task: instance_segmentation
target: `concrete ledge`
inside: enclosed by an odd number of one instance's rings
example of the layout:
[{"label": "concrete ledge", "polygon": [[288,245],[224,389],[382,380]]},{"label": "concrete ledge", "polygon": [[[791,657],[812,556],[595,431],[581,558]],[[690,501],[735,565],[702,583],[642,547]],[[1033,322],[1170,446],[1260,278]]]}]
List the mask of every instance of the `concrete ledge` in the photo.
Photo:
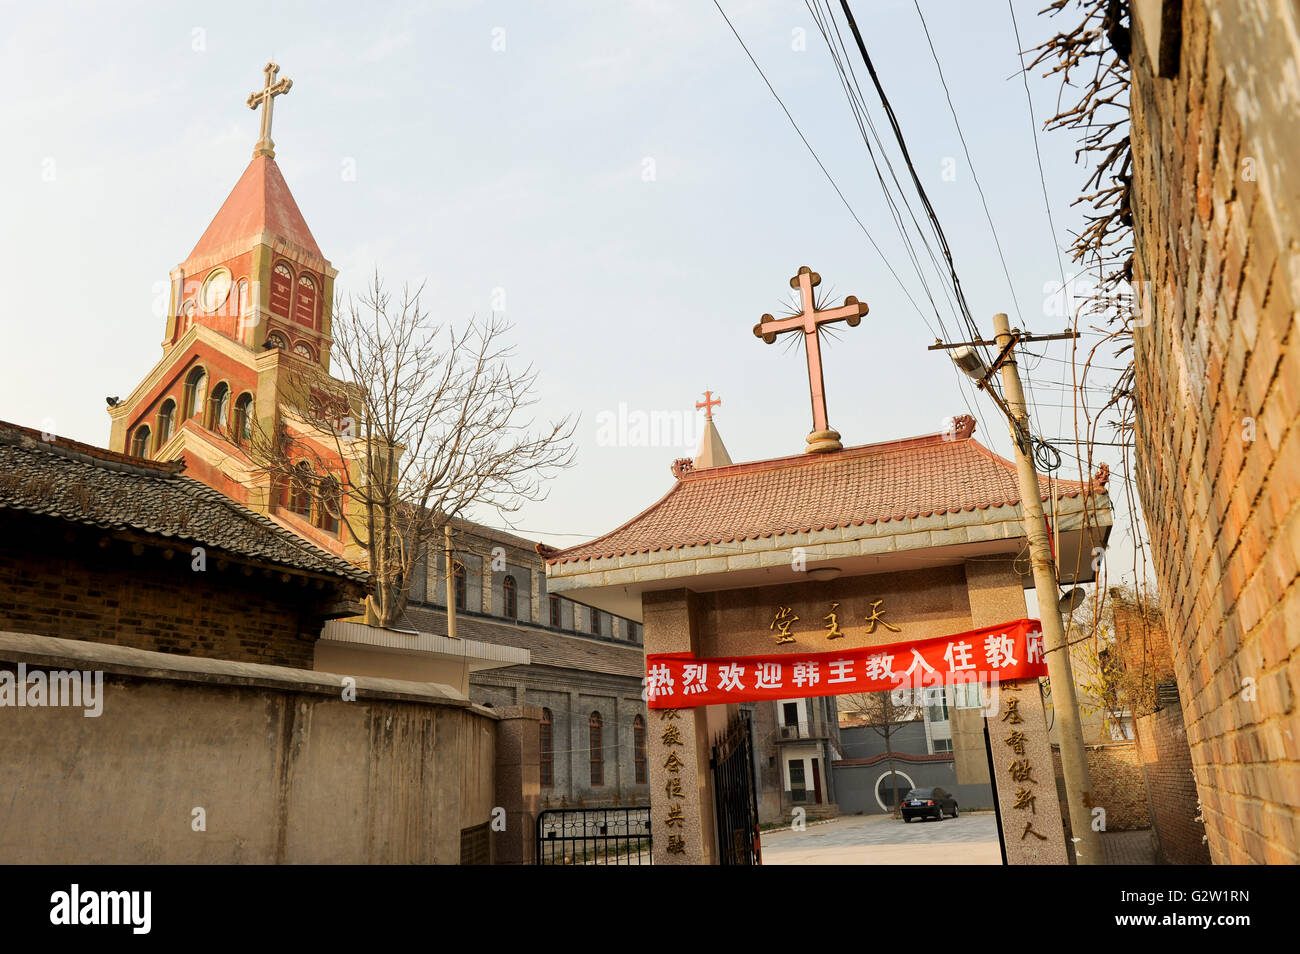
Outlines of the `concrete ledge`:
[{"label": "concrete ledge", "polygon": [[[171,654],[101,643],[0,631],[0,662],[25,663],[29,666],[54,669],[100,671],[109,674],[140,678],[214,685],[252,687],[339,697],[343,675],[263,664],[243,663],[218,659]],[[468,698],[446,685],[367,677],[355,677],[357,699],[369,699],[414,702],[471,709],[480,715],[496,720],[500,717],[493,710],[472,704]]]}]

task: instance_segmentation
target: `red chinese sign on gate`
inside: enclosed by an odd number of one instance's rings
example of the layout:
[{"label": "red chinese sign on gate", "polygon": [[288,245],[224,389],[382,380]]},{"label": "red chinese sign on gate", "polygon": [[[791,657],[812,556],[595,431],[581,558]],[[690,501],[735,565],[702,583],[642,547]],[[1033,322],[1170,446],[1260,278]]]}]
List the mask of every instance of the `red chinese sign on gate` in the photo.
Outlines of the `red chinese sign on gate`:
[{"label": "red chinese sign on gate", "polygon": [[647,656],[646,695],[650,709],[685,708],[711,704],[874,692],[902,688],[923,688],[970,683],[987,684],[1046,676],[1041,625],[1037,620],[1025,619],[953,635],[834,652],[782,654],[700,659],[689,653],[651,654]]}]

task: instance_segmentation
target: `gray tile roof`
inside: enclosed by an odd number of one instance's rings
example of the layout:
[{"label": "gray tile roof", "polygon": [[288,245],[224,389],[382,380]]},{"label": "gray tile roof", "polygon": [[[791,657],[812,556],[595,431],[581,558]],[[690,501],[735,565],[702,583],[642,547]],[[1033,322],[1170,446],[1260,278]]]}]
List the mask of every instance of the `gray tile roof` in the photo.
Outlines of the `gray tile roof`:
[{"label": "gray tile roof", "polygon": [[325,551],[261,515],[182,473],[184,462],[151,462],[57,437],[46,439],[37,431],[0,421],[0,507],[116,531],[128,530],[208,548],[252,561],[336,577],[365,585],[368,573]]},{"label": "gray tile roof", "polygon": [[[457,635],[476,640],[530,650],[533,664],[641,679],[645,674],[644,652],[642,646],[587,638],[580,635],[555,632],[532,624],[508,622],[464,614],[457,614]],[[413,604],[407,607],[406,616],[413,629],[441,634],[446,632],[445,610]]]}]

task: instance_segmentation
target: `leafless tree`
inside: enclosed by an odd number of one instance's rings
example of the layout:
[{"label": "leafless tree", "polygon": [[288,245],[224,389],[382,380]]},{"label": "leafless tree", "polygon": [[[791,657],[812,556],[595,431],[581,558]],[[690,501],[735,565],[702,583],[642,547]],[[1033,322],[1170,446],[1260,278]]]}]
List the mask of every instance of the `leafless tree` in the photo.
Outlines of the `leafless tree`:
[{"label": "leafless tree", "polygon": [[250,457],[290,495],[311,493],[330,519],[337,520],[366,552],[374,588],[367,607],[367,622],[388,628],[397,623],[404,612],[412,570],[446,523],[474,506],[507,515],[546,495],[546,477],[572,464],[575,421],[571,416],[539,425],[527,411],[535,402],[536,372],[531,364],[518,369],[506,338],[511,326],[498,316],[474,317],[460,328],[436,320],[421,306],[422,287],[390,293],[377,273],[361,295],[337,298],[334,310],[332,360],[337,379],[313,362],[285,357],[290,365],[275,434],[256,433],[250,442]]},{"label": "leafless tree", "polygon": [[895,769],[892,738],[898,727],[915,721],[923,716],[923,706],[915,704],[915,696],[911,690],[900,690],[896,692],[885,691],[851,694],[844,697],[842,709],[858,716],[883,739],[893,788],[893,817],[901,817],[901,802],[897,775]]}]

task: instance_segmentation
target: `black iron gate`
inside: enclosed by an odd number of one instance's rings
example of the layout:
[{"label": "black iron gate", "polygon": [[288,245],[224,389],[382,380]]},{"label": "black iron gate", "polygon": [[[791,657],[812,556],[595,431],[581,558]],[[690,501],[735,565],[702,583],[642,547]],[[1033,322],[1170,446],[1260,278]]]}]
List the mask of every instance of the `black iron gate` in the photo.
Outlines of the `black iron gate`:
[{"label": "black iron gate", "polygon": [[742,711],[729,724],[726,730],[714,741],[710,763],[713,776],[720,865],[761,865],[761,851],[749,713]]},{"label": "black iron gate", "polygon": [[651,864],[650,807],[622,807],[618,808],[548,809],[539,813],[536,824],[536,842],[535,863],[539,865],[628,865]]}]

